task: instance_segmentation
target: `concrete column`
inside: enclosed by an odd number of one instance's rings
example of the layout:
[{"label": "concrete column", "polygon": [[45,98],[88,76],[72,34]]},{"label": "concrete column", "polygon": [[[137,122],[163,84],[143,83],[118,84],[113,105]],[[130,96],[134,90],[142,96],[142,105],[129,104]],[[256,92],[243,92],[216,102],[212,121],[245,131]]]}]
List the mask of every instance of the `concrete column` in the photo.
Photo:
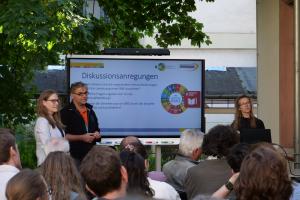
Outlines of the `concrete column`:
[{"label": "concrete column", "polygon": [[266,128],[270,128],[272,132],[272,138],[274,143],[279,143],[279,97],[279,0],[257,0],[257,54],[257,63],[257,82],[258,104],[258,117],[264,121]]}]

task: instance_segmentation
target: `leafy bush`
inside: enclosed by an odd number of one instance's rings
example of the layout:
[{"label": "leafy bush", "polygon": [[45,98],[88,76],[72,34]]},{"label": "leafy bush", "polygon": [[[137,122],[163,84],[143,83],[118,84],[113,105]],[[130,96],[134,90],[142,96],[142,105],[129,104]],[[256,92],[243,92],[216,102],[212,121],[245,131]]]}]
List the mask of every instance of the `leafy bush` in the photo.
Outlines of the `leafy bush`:
[{"label": "leafy bush", "polygon": [[35,140],[33,132],[34,128],[33,129],[33,124],[26,125],[22,125],[20,124],[15,127],[16,138],[20,155],[22,166],[24,168],[29,168],[33,169],[36,168],[37,163],[36,152],[35,154],[36,146]]},{"label": "leafy bush", "polygon": [[[176,154],[178,147],[178,145],[174,146],[167,146],[163,145],[165,146],[161,146],[161,169],[163,165],[174,158]],[[156,157],[155,152],[151,152],[149,147],[148,151],[149,157],[148,159],[149,163],[149,171],[156,171],[156,166],[155,161]]]}]

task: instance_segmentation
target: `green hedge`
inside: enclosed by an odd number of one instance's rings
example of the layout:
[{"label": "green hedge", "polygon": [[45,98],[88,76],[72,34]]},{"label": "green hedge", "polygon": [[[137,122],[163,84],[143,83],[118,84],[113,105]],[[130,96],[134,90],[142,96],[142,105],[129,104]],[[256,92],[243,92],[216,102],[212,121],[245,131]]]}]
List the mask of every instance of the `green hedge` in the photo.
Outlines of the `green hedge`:
[{"label": "green hedge", "polygon": [[36,168],[37,164],[37,160],[35,151],[36,149],[36,145],[34,135],[34,131],[33,125],[17,125],[14,131],[15,131],[16,135],[16,138],[20,155],[22,166],[24,168],[30,168],[32,169]]}]

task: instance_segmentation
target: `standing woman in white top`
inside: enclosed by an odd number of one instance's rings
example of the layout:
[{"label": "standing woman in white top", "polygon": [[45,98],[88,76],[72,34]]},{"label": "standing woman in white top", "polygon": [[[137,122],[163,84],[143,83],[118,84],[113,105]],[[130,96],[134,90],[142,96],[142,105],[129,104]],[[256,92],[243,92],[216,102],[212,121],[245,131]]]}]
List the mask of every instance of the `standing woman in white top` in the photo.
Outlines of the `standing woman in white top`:
[{"label": "standing woman in white top", "polygon": [[52,90],[44,90],[40,95],[37,102],[37,113],[38,117],[35,126],[34,131],[36,142],[36,154],[38,161],[38,166],[42,164],[46,157],[49,153],[54,151],[58,151],[69,152],[69,144],[67,140],[65,140],[65,134],[63,130],[64,127],[60,119],[59,111],[60,105],[59,99],[56,91]]}]

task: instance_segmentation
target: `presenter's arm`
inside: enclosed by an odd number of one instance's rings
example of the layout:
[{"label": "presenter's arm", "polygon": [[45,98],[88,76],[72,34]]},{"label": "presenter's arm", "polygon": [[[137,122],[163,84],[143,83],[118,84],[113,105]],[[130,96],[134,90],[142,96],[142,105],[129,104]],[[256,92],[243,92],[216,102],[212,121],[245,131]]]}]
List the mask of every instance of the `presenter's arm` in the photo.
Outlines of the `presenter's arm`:
[{"label": "presenter's arm", "polygon": [[47,119],[39,117],[36,122],[36,123],[34,131],[35,137],[38,144],[42,145],[42,148],[49,142],[50,136],[49,121],[48,123]]}]

